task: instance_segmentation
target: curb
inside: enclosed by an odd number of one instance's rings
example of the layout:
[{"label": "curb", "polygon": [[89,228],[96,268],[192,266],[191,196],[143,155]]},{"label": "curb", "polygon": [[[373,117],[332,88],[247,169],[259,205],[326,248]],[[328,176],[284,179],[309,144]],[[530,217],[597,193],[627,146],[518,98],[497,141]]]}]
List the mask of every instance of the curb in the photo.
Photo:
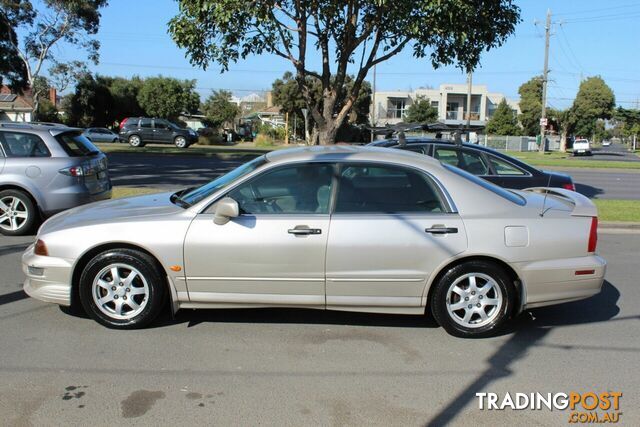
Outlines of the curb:
[{"label": "curb", "polygon": [[636,222],[612,222],[608,221],[606,222],[599,222],[598,227],[598,231],[604,234],[610,233],[611,234],[640,234],[640,223]]}]

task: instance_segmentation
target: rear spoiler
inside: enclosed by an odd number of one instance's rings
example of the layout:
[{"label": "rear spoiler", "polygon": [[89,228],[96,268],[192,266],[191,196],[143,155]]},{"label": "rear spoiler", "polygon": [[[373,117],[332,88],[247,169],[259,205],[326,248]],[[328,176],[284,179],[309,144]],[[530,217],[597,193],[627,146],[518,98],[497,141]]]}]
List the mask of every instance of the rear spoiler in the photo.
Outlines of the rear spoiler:
[{"label": "rear spoiler", "polygon": [[571,215],[574,216],[597,217],[597,208],[590,199],[579,193],[569,190],[560,188],[540,187],[533,187],[522,190],[522,191],[543,194],[560,198],[571,203],[574,207]]}]

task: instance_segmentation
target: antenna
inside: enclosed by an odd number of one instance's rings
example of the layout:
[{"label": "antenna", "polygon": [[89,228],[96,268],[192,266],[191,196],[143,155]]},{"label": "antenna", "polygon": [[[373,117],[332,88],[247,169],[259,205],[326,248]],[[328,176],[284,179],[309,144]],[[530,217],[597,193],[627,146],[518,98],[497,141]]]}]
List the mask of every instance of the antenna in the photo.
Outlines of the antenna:
[{"label": "antenna", "polygon": [[550,173],[547,185],[545,188],[545,193],[543,201],[542,209],[541,210],[540,217],[543,217],[546,212],[545,210],[546,200],[549,192],[548,189],[549,188],[552,176]]}]

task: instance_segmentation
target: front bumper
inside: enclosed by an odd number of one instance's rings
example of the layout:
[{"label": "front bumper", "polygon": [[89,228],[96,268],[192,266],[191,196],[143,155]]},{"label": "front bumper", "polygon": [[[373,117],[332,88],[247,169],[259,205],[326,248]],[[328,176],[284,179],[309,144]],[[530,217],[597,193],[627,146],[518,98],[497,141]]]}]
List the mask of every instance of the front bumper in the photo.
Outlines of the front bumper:
[{"label": "front bumper", "polygon": [[601,290],[606,270],[606,261],[598,255],[516,264],[525,287],[524,304],[525,308],[533,308],[573,301],[583,299],[598,294]]},{"label": "front bumper", "polygon": [[27,277],[24,283],[23,289],[27,295],[36,299],[65,306],[71,306],[71,290],[72,260],[62,258],[34,255],[34,245],[30,245],[22,256],[22,263],[23,271]]}]

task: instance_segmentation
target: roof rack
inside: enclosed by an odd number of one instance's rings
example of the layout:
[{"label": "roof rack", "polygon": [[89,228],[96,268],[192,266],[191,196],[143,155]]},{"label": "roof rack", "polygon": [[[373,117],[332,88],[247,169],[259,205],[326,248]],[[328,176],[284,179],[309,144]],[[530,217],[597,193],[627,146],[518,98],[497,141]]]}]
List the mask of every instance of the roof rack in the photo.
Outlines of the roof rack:
[{"label": "roof rack", "polygon": [[33,129],[33,125],[32,125],[28,123],[5,122],[0,122],[0,127],[16,128],[29,129]]}]

